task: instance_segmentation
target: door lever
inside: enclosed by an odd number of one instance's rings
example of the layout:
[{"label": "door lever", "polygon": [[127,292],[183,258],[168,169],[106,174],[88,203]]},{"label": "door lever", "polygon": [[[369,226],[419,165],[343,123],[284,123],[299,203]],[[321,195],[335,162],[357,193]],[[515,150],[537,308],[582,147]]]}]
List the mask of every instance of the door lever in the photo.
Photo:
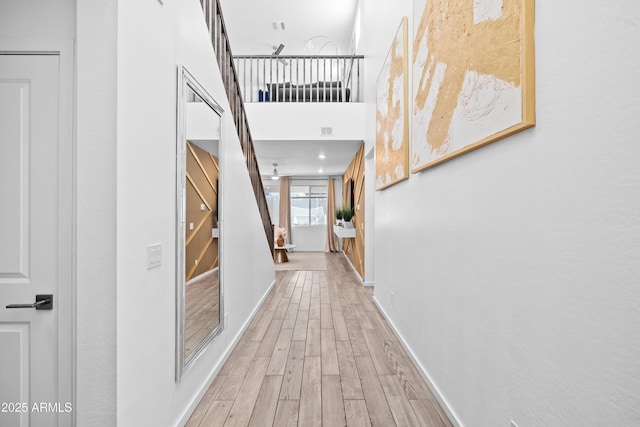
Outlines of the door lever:
[{"label": "door lever", "polygon": [[8,308],[34,308],[37,310],[53,310],[53,294],[37,294],[35,303],[29,304],[10,304],[5,307]]}]

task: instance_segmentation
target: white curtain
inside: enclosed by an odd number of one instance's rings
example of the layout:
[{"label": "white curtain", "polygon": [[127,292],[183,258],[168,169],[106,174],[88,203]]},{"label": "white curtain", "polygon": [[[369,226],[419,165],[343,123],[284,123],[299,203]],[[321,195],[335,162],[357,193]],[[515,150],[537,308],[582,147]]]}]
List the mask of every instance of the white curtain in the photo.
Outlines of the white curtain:
[{"label": "white curtain", "polygon": [[279,212],[278,224],[280,228],[286,229],[285,244],[291,243],[291,238],[290,240],[291,232],[290,209],[290,188],[289,177],[280,177]]},{"label": "white curtain", "polygon": [[335,189],[334,178],[329,178],[327,186],[327,204],[328,208],[326,229],[327,231],[327,237],[326,241],[325,252],[339,252],[339,246],[338,239],[333,230],[333,226],[335,215],[336,208],[335,203]]}]

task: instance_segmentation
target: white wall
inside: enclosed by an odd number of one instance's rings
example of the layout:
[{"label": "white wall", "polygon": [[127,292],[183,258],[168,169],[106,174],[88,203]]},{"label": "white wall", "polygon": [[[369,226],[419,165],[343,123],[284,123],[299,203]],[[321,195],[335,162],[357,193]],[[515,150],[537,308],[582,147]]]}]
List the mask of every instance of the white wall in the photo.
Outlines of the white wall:
[{"label": "white wall", "polygon": [[[245,108],[251,127],[251,133],[254,140],[315,140],[319,139],[336,140],[362,140],[365,132],[364,113],[364,103],[246,103]],[[331,137],[321,136],[321,127],[333,127],[333,133]]]},{"label": "white wall", "polygon": [[9,0],[0,0],[0,17],[2,21],[0,28],[0,38],[19,39],[64,39],[71,40],[75,38],[75,0],[61,0],[54,2],[47,0],[23,0],[19,1]]},{"label": "white wall", "polygon": [[[198,1],[190,0],[178,2],[118,2],[118,136],[117,140],[118,194],[117,216],[118,302],[118,426],[173,425],[179,423],[258,302],[274,280],[274,268],[237,136]],[[174,287],[176,87],[177,64],[183,64],[225,110],[221,145],[222,181],[223,280],[226,321],[225,329],[179,384],[175,384],[175,291]],[[146,245],[159,242],[163,245],[163,266],[146,271]]]},{"label": "white wall", "polygon": [[[467,426],[508,426],[511,418],[521,426],[640,425],[640,382],[638,325],[640,321],[640,232],[639,117],[640,85],[636,76],[640,61],[640,3],[632,1],[569,0],[562,2],[540,0],[536,2],[536,57],[537,127],[426,171],[375,195],[375,295],[460,423]],[[412,5],[410,0],[364,5],[364,53],[367,57],[367,147],[374,143],[374,80],[402,16],[409,16],[412,29]],[[367,175],[374,173],[368,161]]]},{"label": "white wall", "polygon": [[365,173],[365,234],[364,257],[364,283],[369,286],[375,286],[375,192],[375,175],[373,172],[375,169],[375,151],[373,145],[370,144],[364,148],[369,147],[369,151],[365,151],[365,157],[364,161],[365,172],[370,170],[370,173]]},{"label": "white wall", "polygon": [[78,426],[95,426],[116,425],[117,392],[116,347],[117,343],[116,306],[117,281],[116,236],[117,223],[116,212],[117,195],[116,136],[117,105],[116,92],[117,6],[115,2],[79,1],[77,6],[76,51],[76,180],[77,256],[76,299],[77,348],[76,391],[77,397],[75,414]]},{"label": "white wall", "polygon": [[[291,235],[291,242],[296,245],[295,251],[302,252],[322,252],[325,250],[327,238],[326,226],[320,225],[309,225],[305,226],[292,226]],[[335,185],[335,204],[336,208],[342,205],[342,176],[335,176]],[[318,183],[326,184],[328,178],[320,180],[317,178],[309,180],[299,179],[292,180],[290,185],[296,185],[296,183],[303,185],[314,185]],[[335,217],[334,213],[327,213],[327,221],[331,227],[335,221]]]},{"label": "white wall", "polygon": [[292,244],[296,245],[295,251],[302,252],[320,252],[324,251],[326,243],[326,226],[320,225],[312,225],[310,226],[292,226]]}]

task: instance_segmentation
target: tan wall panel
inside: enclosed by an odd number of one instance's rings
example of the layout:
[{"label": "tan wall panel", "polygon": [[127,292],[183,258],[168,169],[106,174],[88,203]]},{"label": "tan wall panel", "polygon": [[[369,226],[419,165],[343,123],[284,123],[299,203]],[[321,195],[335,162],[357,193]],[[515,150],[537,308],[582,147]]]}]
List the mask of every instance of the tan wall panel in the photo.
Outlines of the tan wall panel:
[{"label": "tan wall panel", "polygon": [[343,251],[349,259],[362,278],[364,275],[364,197],[364,146],[362,146],[343,175],[343,205],[347,205],[350,202],[346,199],[348,179],[353,179],[354,185],[354,216],[352,221],[356,230],[356,239],[343,239]]},{"label": "tan wall panel", "polygon": [[[218,159],[202,149],[188,142],[187,147],[187,173],[186,196],[187,200],[186,213],[186,250],[185,263],[186,281],[208,271],[218,265],[218,240],[213,238],[211,230],[217,226],[217,199]],[[201,210],[201,204],[205,204],[205,211]],[[193,224],[193,229],[190,229],[190,224]]]},{"label": "tan wall panel", "polygon": [[[198,276],[209,271],[214,268],[218,266],[218,248],[217,239],[215,239],[207,249],[202,257],[199,261],[196,267],[194,261],[188,268],[187,274],[190,276],[188,280]],[[196,254],[194,258],[199,256],[201,254]]]},{"label": "tan wall panel", "polygon": [[[207,216],[211,218],[211,214],[208,209],[202,212],[200,210],[200,204],[202,203],[202,199],[193,187],[194,186],[187,180],[186,187],[186,204],[187,208],[186,213],[186,221],[185,225],[186,231],[185,237],[187,242],[194,238],[194,233],[196,232],[196,228]],[[190,223],[194,223],[194,229],[190,230]]]}]

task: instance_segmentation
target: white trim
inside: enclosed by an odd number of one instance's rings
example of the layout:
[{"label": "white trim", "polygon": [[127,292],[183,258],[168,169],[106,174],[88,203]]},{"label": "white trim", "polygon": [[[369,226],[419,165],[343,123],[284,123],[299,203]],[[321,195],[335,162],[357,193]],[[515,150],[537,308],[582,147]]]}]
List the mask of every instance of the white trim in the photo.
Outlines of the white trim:
[{"label": "white trim", "polygon": [[459,427],[463,427],[463,424],[459,420],[455,413],[436,385],[432,380],[426,369],[422,365],[417,358],[415,354],[395,325],[389,317],[375,296],[374,295],[373,300],[376,306],[387,322],[390,326],[396,337],[399,341],[422,377],[453,425]]},{"label": "white trim", "polygon": [[265,300],[275,285],[276,281],[274,280],[270,285],[253,310],[245,322],[227,348],[208,376],[203,386],[188,406],[182,416],[178,425],[183,426],[185,425],[191,416],[211,385],[240,340],[240,339],[259,310],[262,306]]},{"label": "white trim", "polygon": [[[76,239],[77,222],[76,217],[77,206],[76,199],[76,171],[75,98],[75,83],[76,79],[75,62],[75,43],[71,40],[58,41],[60,57],[60,120],[61,124],[60,133],[61,140],[60,149],[60,163],[62,168],[68,167],[68,171],[60,172],[65,175],[60,177],[59,185],[70,185],[70,194],[67,202],[71,213],[68,218],[59,221],[69,221],[68,241],[63,243],[69,252],[69,258],[66,262],[70,270],[69,274],[65,274],[69,283],[67,298],[69,315],[63,318],[59,317],[59,327],[70,328],[70,342],[62,343],[59,339],[59,345],[69,348],[70,353],[68,361],[59,361],[59,375],[63,377],[68,375],[71,381],[67,388],[73,408],[77,407],[76,396],[76,350],[77,345],[76,332],[77,328],[76,323],[76,260],[77,256]],[[68,422],[73,426],[77,425],[77,411],[70,415]],[[64,384],[59,384],[59,390],[63,390]],[[68,374],[64,373],[65,365],[68,370]],[[64,140],[71,141],[65,145]],[[62,152],[65,148],[68,152]]]},{"label": "white trim", "polygon": [[356,275],[359,280],[363,285],[364,286],[369,286],[364,281],[360,274],[355,268],[348,257],[344,252],[345,251],[340,250],[340,252],[344,257],[347,261],[353,271]]},{"label": "white trim", "polygon": [[[76,148],[75,121],[75,48],[74,41],[70,39],[22,39],[0,39],[0,54],[55,55],[59,57],[59,111],[58,192],[59,207],[58,216],[58,293],[55,297],[58,315],[58,331],[65,330],[70,334],[58,334],[58,398],[61,403],[70,402],[74,410],[70,413],[58,412],[58,425],[77,425],[77,393],[76,386],[77,362],[76,291],[77,287],[76,266],[77,251],[76,244]],[[68,378],[68,383],[62,382],[59,378]]]}]

